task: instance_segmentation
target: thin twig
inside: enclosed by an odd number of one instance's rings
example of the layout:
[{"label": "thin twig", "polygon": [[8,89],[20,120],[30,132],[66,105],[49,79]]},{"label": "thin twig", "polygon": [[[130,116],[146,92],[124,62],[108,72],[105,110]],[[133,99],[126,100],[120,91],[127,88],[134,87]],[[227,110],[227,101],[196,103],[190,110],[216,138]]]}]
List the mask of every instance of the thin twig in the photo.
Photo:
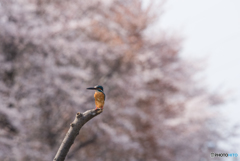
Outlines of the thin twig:
[{"label": "thin twig", "polygon": [[94,110],[89,110],[84,112],[83,114],[79,112],[77,113],[75,118],[73,122],[70,124],[70,128],[67,133],[59,148],[57,153],[53,161],[64,161],[67,154],[77,135],[78,135],[81,128],[84,124],[94,117],[101,113],[103,111],[100,109],[92,109]]}]

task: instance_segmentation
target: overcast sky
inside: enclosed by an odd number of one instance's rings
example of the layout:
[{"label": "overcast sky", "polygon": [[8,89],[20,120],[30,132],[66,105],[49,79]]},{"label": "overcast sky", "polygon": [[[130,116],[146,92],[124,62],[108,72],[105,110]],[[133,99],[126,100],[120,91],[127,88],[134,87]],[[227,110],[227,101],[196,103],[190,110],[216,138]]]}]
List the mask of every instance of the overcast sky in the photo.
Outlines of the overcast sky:
[{"label": "overcast sky", "polygon": [[[179,34],[185,38],[183,45],[182,55],[185,57],[200,58],[207,58],[207,64],[206,69],[203,74],[205,77],[209,88],[213,90],[218,90],[225,91],[230,90],[232,91],[229,103],[225,104],[222,108],[222,111],[231,124],[232,125],[240,122],[240,0],[168,0],[164,5],[165,11],[161,19],[161,27],[169,31],[172,31]],[[237,150],[238,154],[240,155],[240,149]]]}]

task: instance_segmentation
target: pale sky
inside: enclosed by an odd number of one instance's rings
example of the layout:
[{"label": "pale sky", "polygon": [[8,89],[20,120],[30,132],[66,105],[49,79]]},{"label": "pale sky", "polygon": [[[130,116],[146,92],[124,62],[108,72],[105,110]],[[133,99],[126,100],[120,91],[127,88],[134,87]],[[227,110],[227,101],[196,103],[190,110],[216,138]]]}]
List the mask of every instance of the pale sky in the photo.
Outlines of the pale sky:
[{"label": "pale sky", "polygon": [[[206,69],[203,75],[205,76],[207,85],[211,90],[232,91],[229,101],[221,109],[224,115],[231,125],[240,124],[240,0],[167,0],[164,6],[165,11],[161,18],[161,27],[167,30],[182,36],[184,37],[182,56],[190,58],[207,58]],[[240,149],[236,152],[240,155]],[[239,136],[238,141],[240,140]]]}]

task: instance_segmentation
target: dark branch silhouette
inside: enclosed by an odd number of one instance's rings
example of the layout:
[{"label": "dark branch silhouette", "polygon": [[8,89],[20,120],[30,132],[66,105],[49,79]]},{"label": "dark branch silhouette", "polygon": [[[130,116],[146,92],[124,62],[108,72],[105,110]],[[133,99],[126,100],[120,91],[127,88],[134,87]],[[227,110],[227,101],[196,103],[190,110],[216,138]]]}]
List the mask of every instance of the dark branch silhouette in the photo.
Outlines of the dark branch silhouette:
[{"label": "dark branch silhouette", "polygon": [[70,153],[68,153],[67,159],[69,159],[73,157],[76,152],[80,150],[80,149],[85,147],[96,142],[97,138],[97,135],[96,134],[91,137],[93,138],[91,138],[88,140],[87,140],[84,142],[79,143],[74,149],[72,149]]},{"label": "dark branch silhouette", "polygon": [[84,124],[94,117],[101,113],[103,111],[100,109],[92,109],[94,110],[89,110],[83,113],[83,114],[79,112],[77,113],[75,118],[73,122],[70,124],[70,128],[67,133],[61,144],[55,157],[53,161],[64,161],[67,154],[77,135],[78,135],[81,128]]}]

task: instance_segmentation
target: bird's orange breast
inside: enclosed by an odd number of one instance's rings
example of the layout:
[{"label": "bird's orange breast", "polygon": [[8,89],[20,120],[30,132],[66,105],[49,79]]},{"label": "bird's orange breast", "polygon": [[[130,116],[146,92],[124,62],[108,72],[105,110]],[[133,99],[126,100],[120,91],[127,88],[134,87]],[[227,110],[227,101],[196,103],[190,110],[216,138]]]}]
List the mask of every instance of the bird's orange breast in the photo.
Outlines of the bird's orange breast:
[{"label": "bird's orange breast", "polygon": [[103,108],[105,99],[105,95],[101,92],[95,92],[94,97],[95,99],[95,103],[97,108]]}]

